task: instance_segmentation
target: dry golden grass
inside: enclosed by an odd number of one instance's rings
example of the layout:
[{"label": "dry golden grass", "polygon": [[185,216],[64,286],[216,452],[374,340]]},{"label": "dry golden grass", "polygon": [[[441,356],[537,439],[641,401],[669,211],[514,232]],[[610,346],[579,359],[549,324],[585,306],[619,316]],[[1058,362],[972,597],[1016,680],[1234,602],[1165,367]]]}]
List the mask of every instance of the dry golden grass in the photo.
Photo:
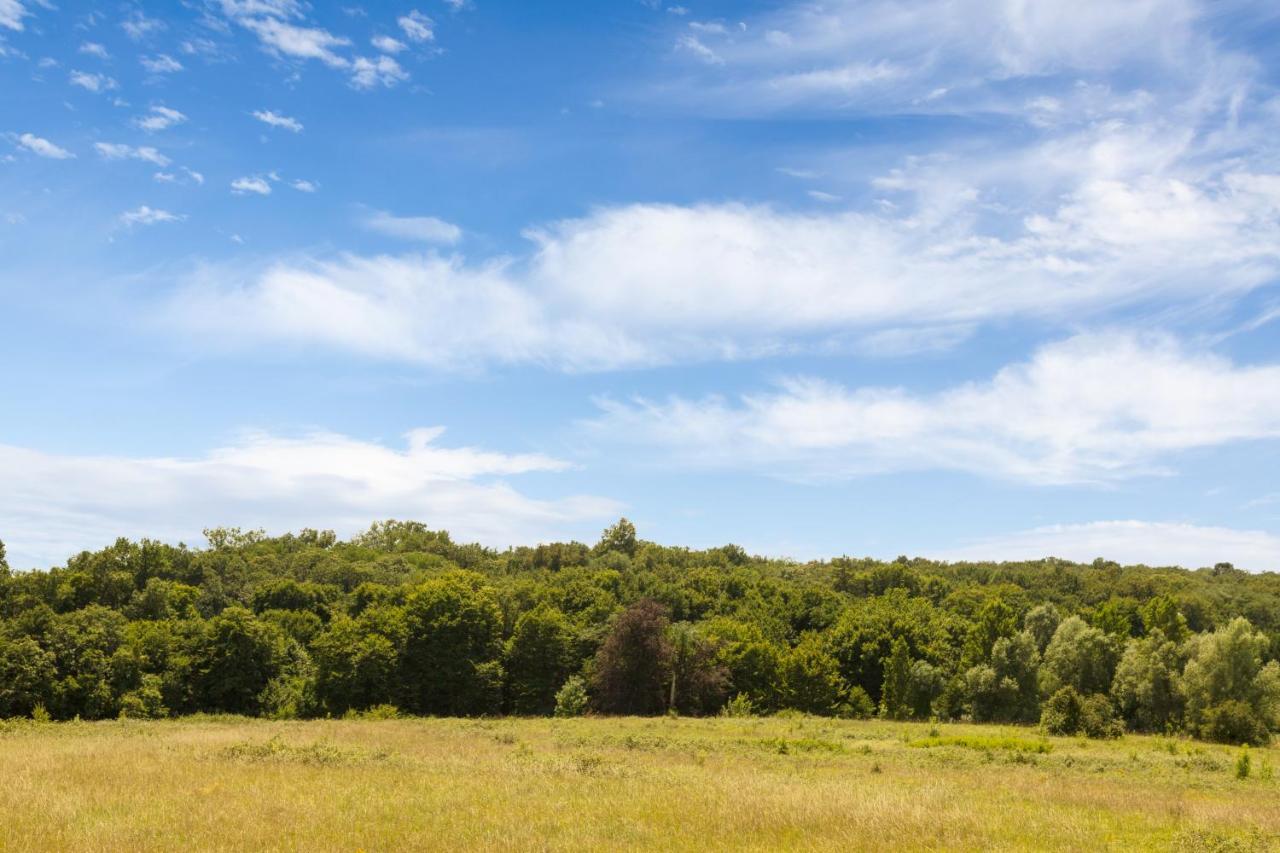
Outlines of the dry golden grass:
[{"label": "dry golden grass", "polygon": [[809,718],[731,719],[433,720],[271,722],[207,717],[176,721],[0,725],[0,850],[170,850],[779,850],[1280,850],[1279,749],[1252,750],[1250,778],[1236,779],[1237,749],[1178,740],[1132,736],[1108,743],[1041,737],[1034,729],[844,721]]}]

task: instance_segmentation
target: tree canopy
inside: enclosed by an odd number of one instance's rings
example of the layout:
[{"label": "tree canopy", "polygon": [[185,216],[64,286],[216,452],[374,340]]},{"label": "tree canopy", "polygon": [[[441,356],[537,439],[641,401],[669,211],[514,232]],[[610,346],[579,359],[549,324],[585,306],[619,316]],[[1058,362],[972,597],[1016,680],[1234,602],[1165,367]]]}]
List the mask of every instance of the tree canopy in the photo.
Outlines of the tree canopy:
[{"label": "tree canopy", "polygon": [[204,711],[281,717],[339,715],[387,706],[422,715],[717,713],[732,700],[734,712],[794,709],[811,713],[1036,722],[1085,733],[1182,730],[1206,738],[1259,743],[1280,727],[1280,574],[1245,574],[1225,565],[1198,570],[1055,560],[997,563],[849,558],[802,562],[751,556],[735,545],[700,550],[649,543],[623,518],[593,545],[566,541],[500,550],[459,542],[418,522],[383,521],[347,541],[316,529],[278,536],[236,529],[210,529],[206,549],[122,539],[45,571],[12,571],[0,546],[0,717],[50,713],[55,719],[174,715]]}]

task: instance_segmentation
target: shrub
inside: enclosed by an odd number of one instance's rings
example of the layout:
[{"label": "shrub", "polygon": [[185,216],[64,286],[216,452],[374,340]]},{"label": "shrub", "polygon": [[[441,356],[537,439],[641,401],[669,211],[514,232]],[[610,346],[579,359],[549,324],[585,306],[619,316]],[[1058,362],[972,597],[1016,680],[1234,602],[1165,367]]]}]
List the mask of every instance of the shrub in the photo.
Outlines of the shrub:
[{"label": "shrub", "polygon": [[1080,730],[1081,723],[1082,701],[1080,694],[1073,687],[1062,687],[1044,704],[1041,717],[1041,724],[1049,734],[1067,735],[1074,734]]},{"label": "shrub", "polygon": [[858,686],[854,686],[849,689],[846,701],[839,706],[838,710],[839,716],[853,718],[868,718],[874,715],[876,711],[876,705],[864,689]]},{"label": "shrub", "polygon": [[563,718],[582,716],[587,710],[589,699],[584,679],[576,675],[570,677],[555,695],[555,705],[554,716]]},{"label": "shrub", "polygon": [[739,693],[727,703],[723,707],[720,712],[721,716],[730,717],[751,717],[756,715],[756,710],[749,696],[743,693]]},{"label": "shrub", "polygon": [[1119,738],[1124,732],[1123,722],[1115,718],[1114,709],[1108,697],[1101,694],[1094,694],[1084,699],[1081,704],[1080,713],[1080,731],[1090,738]]},{"label": "shrub", "polygon": [[1266,725],[1246,702],[1235,700],[1227,700],[1211,707],[1204,715],[1204,723],[1201,728],[1201,735],[1207,739],[1223,743],[1265,745],[1270,741],[1270,734]]},{"label": "shrub", "polygon": [[1237,760],[1235,770],[1235,774],[1237,778],[1243,780],[1249,777],[1251,770],[1251,758],[1247,744],[1242,750]]},{"label": "shrub", "polygon": [[168,709],[164,706],[161,688],[161,679],[154,675],[146,675],[138,688],[127,693],[121,699],[121,709],[120,714],[121,718],[144,719],[158,719],[168,715]]},{"label": "shrub", "polygon": [[1062,687],[1044,705],[1040,724],[1051,734],[1066,735],[1083,734],[1091,738],[1115,738],[1124,733],[1123,723],[1115,717],[1114,710],[1108,698],[1100,693],[1082,697],[1073,687]]}]

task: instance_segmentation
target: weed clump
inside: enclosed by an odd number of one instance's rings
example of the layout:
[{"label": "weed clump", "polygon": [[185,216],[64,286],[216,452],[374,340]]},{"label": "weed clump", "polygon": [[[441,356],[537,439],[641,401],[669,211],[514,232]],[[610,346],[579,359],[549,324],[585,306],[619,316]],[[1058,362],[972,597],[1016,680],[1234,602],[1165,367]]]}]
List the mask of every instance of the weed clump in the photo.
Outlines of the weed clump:
[{"label": "weed clump", "polygon": [[224,748],[220,753],[221,757],[237,761],[256,763],[286,763],[321,766],[351,765],[375,761],[384,761],[391,757],[391,753],[385,749],[369,750],[346,748],[324,741],[301,745],[290,744],[277,735],[264,742],[244,741]]}]

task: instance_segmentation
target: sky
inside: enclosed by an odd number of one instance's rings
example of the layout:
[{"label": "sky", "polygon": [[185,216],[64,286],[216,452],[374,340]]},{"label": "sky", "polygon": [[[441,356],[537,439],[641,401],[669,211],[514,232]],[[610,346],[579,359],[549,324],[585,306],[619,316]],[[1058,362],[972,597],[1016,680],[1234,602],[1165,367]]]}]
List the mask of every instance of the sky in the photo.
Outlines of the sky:
[{"label": "sky", "polygon": [[187,0],[163,3],[0,0],[0,534],[15,568],[46,567],[125,535],[201,545],[207,526],[357,532],[380,518],[410,518],[495,547],[574,538],[588,542],[624,514],[647,540],[698,547],[737,543],[754,553],[802,559],[837,556],[1095,560],[1280,571],[1280,54],[1280,5],[1242,0],[839,0],[756,2],[421,0],[331,4],[298,0]]}]

